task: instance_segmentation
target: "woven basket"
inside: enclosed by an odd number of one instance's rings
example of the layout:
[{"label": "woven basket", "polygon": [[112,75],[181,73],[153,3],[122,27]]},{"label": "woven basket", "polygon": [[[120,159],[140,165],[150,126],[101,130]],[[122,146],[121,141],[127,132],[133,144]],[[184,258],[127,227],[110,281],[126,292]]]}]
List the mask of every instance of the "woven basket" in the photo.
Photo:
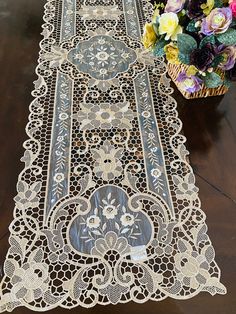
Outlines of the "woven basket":
[{"label": "woven basket", "polygon": [[[207,88],[205,85],[200,91],[193,93],[189,93],[185,91],[184,91],[180,88],[180,84],[177,80],[178,75],[183,71],[187,71],[189,67],[188,65],[182,64],[177,65],[168,63],[168,73],[172,80],[175,84],[184,97],[187,99],[205,98],[206,97],[223,95],[228,91],[228,87],[227,87],[223,85],[216,88]],[[225,72],[219,69],[217,72],[221,77],[224,81],[225,76]]]}]

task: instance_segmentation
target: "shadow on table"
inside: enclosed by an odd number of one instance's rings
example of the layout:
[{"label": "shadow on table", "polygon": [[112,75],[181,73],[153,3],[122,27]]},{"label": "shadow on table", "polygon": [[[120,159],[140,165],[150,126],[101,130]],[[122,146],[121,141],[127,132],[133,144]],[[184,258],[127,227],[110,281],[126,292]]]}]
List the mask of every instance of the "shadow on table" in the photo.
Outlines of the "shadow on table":
[{"label": "shadow on table", "polygon": [[207,153],[211,148],[212,144],[216,142],[219,138],[222,126],[221,125],[222,121],[225,116],[225,112],[218,107],[225,101],[225,96],[220,96],[205,98],[190,100],[185,99],[180,93],[180,92],[175,89],[173,96],[177,101],[178,105],[179,116],[183,123],[183,131],[187,139],[188,148],[193,152],[197,151],[203,154]]}]

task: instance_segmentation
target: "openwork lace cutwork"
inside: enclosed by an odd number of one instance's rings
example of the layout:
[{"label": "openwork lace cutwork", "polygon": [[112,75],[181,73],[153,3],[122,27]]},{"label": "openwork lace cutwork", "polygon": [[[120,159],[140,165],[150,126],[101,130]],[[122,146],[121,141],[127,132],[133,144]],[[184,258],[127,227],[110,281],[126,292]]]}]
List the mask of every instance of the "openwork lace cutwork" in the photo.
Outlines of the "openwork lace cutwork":
[{"label": "openwork lace cutwork", "polygon": [[29,122],[26,128],[29,139],[24,143],[25,153],[21,160],[26,165],[18,180],[14,220],[10,226],[10,247],[4,266],[4,277],[1,283],[0,311],[10,311],[19,306],[25,306],[36,311],[48,310],[58,306],[72,308],[78,305],[91,307],[97,304],[124,303],[132,300],[140,303],[150,300],[161,300],[167,297],[186,300],[202,291],[224,294],[226,290],[220,282],[220,271],[215,261],[215,253],[207,233],[205,214],[201,211],[195,179],[188,161],[184,137],[181,133],[182,124],[177,115],[175,100],[170,96],[172,90],[166,77],[166,65],[162,59],[155,59],[144,50],[140,41],[144,22],[150,18],[152,10],[151,4],[145,0],[48,0],[46,4],[39,62],[36,71],[38,76],[33,93],[34,99],[30,106]]}]

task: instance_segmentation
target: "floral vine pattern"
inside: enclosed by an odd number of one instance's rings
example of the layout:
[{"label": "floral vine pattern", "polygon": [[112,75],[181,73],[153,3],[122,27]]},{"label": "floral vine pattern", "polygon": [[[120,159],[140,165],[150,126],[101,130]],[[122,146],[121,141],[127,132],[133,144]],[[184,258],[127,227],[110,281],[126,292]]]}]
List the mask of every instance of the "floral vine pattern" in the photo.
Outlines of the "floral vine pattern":
[{"label": "floral vine pattern", "polygon": [[19,176],[15,201],[14,219],[10,226],[9,249],[4,266],[4,274],[0,286],[0,312],[11,311],[17,307],[24,306],[35,311],[46,311],[58,306],[69,309],[76,306],[91,307],[97,304],[110,304],[125,303],[131,300],[140,303],[150,300],[160,301],[168,297],[185,300],[205,290],[213,295],[226,293],[226,289],[220,281],[220,271],[215,261],[215,252],[207,233],[206,218],[201,206],[193,172],[188,162],[188,153],[185,147],[185,137],[181,134],[182,124],[177,115],[175,100],[171,96],[172,91],[166,73],[166,65],[162,59],[154,59],[144,50],[140,41],[141,29],[152,13],[152,7],[148,0],[47,0],[45,11],[39,62],[36,71],[38,76],[33,93],[34,99],[30,106],[29,122],[26,128],[28,139],[24,144],[25,152],[21,160],[26,166]]}]

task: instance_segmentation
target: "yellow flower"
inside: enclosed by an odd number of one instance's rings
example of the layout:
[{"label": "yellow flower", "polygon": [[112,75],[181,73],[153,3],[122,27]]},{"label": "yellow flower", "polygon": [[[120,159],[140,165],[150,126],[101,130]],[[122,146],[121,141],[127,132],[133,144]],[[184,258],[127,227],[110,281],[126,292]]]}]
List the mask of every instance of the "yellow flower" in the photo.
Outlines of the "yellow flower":
[{"label": "yellow flower", "polygon": [[151,47],[156,43],[157,37],[157,36],[153,27],[153,24],[151,23],[147,23],[145,26],[143,38],[143,43],[145,48],[147,49]]},{"label": "yellow flower", "polygon": [[179,52],[179,50],[177,46],[172,43],[169,44],[164,47],[164,52],[165,50],[166,57],[169,63],[174,64],[180,64],[180,62],[178,58]]},{"label": "yellow flower", "polygon": [[206,15],[209,15],[213,8],[214,8],[215,2],[214,0],[207,0],[207,1],[206,3],[201,5],[201,9],[203,9],[203,13]]},{"label": "yellow flower", "polygon": [[189,76],[193,76],[197,74],[198,70],[195,66],[191,65],[191,67],[190,65],[186,73],[188,77]]},{"label": "yellow flower", "polygon": [[165,39],[165,40],[169,40],[170,39],[174,41],[178,40],[177,39],[177,35],[183,32],[183,30],[181,26],[179,24],[179,19],[176,13],[170,12],[169,13],[165,13],[160,16],[159,23],[159,31],[160,35],[166,34]]}]

